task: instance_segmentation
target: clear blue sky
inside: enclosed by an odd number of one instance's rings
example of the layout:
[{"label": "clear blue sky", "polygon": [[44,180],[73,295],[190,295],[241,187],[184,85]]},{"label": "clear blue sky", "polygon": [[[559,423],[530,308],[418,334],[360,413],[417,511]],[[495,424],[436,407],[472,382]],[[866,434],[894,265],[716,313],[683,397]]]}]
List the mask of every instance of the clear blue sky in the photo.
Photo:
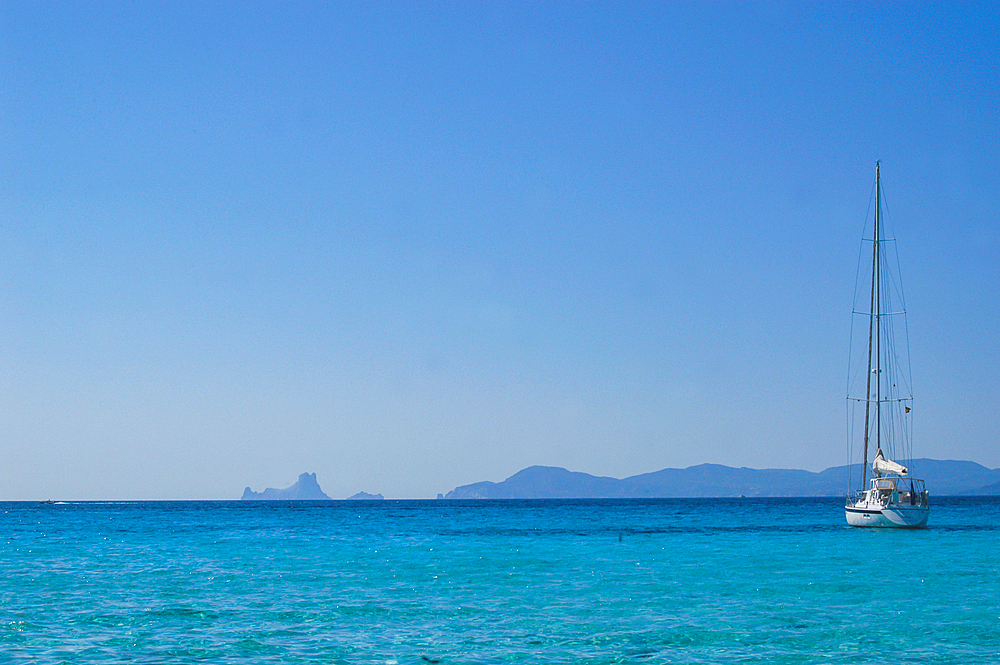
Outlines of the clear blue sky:
[{"label": "clear blue sky", "polygon": [[616,477],[701,463],[818,470],[848,462],[844,398],[855,269],[877,158],[905,279],[916,398],[915,455],[1000,466],[997,430],[1000,99],[998,5],[932,3],[462,3],[2,3],[0,21],[0,499],[236,499],[244,488],[284,487],[311,470],[331,497],[378,491],[389,497],[428,497],[477,480],[500,480],[531,464],[545,464]]}]

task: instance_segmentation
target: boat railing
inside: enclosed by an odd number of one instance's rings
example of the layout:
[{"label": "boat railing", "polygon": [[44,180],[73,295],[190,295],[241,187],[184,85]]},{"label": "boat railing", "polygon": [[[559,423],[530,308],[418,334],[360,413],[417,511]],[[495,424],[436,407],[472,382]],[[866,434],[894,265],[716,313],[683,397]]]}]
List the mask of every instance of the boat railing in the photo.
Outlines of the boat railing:
[{"label": "boat railing", "polygon": [[923,480],[906,476],[885,476],[872,479],[872,489],[876,491],[880,502],[884,505],[891,504],[924,507],[928,506],[928,494]]},{"label": "boat railing", "polygon": [[924,507],[928,507],[928,493],[923,480],[904,476],[882,476],[871,479],[871,487],[867,490],[857,490],[846,498],[846,507],[853,507],[863,502],[869,504],[876,503],[884,507],[891,504]]},{"label": "boat railing", "polygon": [[920,492],[912,492],[908,490],[898,492],[898,496],[895,502],[902,504],[908,504],[912,506],[927,507],[928,496],[926,491]]},{"label": "boat railing", "polygon": [[859,503],[863,502],[866,497],[867,492],[863,490],[856,490],[853,495],[848,495],[846,499],[846,507],[853,507]]}]

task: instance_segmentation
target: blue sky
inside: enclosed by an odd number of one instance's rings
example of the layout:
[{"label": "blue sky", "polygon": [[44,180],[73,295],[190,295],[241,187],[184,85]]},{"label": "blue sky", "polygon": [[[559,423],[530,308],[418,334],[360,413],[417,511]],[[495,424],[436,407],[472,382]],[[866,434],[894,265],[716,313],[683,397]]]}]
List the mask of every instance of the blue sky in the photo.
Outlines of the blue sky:
[{"label": "blue sky", "polygon": [[998,10],[996,5],[908,3],[421,4],[7,3],[0,10],[0,482],[2,499],[236,499],[244,488],[282,487],[311,470],[331,497],[366,491],[393,497],[430,497],[471,481],[502,479],[531,464],[545,464],[616,477],[701,463],[818,470],[848,462],[844,400],[855,269],[877,158],[906,288],[916,399],[914,454],[1000,466],[996,427],[998,232]]}]

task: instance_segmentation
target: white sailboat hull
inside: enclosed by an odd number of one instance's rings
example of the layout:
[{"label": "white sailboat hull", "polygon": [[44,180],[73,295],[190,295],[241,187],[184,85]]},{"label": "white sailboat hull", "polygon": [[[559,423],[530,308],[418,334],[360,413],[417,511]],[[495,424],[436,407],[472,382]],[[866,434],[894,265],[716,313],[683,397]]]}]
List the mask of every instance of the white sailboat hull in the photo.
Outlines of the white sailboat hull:
[{"label": "white sailboat hull", "polygon": [[926,527],[929,514],[929,508],[925,507],[894,506],[878,507],[846,507],[846,518],[849,525],[855,527],[906,528],[921,528]]}]

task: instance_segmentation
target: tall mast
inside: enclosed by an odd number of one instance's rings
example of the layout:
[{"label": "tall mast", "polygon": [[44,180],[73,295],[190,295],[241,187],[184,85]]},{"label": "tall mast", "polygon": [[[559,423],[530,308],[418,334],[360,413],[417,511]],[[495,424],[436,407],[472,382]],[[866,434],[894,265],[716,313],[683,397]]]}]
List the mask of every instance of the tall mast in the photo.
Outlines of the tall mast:
[{"label": "tall mast", "polygon": [[881,274],[881,263],[879,251],[880,237],[880,188],[879,165],[877,160],[876,167],[876,195],[874,252],[876,257],[876,269],[877,275],[875,279],[876,291],[874,317],[876,332],[876,343],[875,347],[876,367],[875,377],[876,381],[876,446],[880,451],[881,423],[881,333]]},{"label": "tall mast", "polygon": [[[868,360],[868,367],[866,389],[866,399],[864,445],[864,460],[862,468],[862,478],[861,489],[865,490],[867,479],[867,466],[870,429],[871,380],[873,372],[872,361],[874,354],[875,360],[875,366],[877,399],[880,400],[880,355],[878,351],[880,344],[880,337],[878,309],[880,304],[879,271],[879,254],[880,190],[879,163],[877,160],[876,165],[876,202],[873,241],[872,279],[870,311]],[[880,403],[877,402],[876,444],[880,443],[879,435],[880,423]]]}]

